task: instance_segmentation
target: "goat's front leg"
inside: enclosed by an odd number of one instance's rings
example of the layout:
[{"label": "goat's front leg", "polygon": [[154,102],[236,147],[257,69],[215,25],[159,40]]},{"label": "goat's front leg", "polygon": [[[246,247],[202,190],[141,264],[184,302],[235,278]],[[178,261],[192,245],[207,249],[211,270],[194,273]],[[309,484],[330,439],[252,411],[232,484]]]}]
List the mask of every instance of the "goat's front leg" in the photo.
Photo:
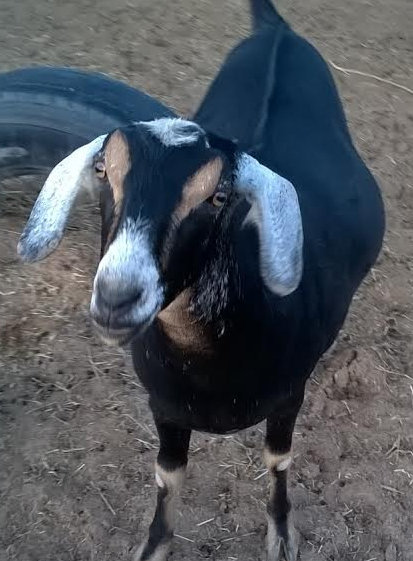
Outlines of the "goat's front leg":
[{"label": "goat's front leg", "polygon": [[138,550],[134,557],[134,561],[164,561],[168,554],[170,544],[173,536],[176,505],[185,476],[191,431],[179,428],[175,425],[155,419],[160,441],[160,448],[155,468],[155,475],[158,492],[156,509],[154,517],[149,529],[148,537]]},{"label": "goat's front leg", "polygon": [[287,491],[288,469],[292,460],[291,449],[292,435],[298,410],[284,416],[274,414],[267,419],[267,431],[264,455],[265,462],[271,479],[271,491],[267,509],[268,521],[267,544],[267,561],[281,561],[283,552],[286,561],[296,561],[298,549],[298,537],[292,520],[291,507]]}]

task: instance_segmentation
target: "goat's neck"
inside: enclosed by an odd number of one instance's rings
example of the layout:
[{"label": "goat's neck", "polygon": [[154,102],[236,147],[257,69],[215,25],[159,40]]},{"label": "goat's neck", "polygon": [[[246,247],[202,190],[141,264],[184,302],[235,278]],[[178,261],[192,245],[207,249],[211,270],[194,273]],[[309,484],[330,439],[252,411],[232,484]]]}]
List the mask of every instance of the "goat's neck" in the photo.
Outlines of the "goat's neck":
[{"label": "goat's neck", "polygon": [[[234,309],[239,309],[245,301],[245,291],[252,280],[254,284],[261,282],[255,278],[257,272],[252,262],[257,252],[256,241],[252,236],[245,236],[242,226],[232,224],[232,228],[221,232],[214,240],[206,257],[205,263],[193,287],[192,303],[196,317],[201,321],[215,323],[228,318]],[[250,279],[252,274],[255,279]]]},{"label": "goat's neck", "polygon": [[[199,345],[206,348],[211,334],[220,335],[234,316],[243,316],[242,310],[251,303],[255,308],[259,301],[257,290],[261,283],[258,273],[258,268],[255,264],[258,252],[257,239],[243,228],[243,215],[234,214],[230,221],[217,231],[200,259],[202,263],[192,281],[179,291],[167,308],[160,313],[158,317],[168,337],[180,347],[193,347]],[[254,298],[245,297],[250,290],[252,286],[254,291]]]}]

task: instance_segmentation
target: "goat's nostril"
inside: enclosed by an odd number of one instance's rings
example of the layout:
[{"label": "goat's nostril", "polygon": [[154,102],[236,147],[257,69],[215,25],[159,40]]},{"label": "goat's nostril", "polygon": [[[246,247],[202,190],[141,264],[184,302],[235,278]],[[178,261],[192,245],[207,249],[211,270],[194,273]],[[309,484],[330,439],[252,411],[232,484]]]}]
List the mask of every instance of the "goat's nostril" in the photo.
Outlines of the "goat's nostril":
[{"label": "goat's nostril", "polygon": [[120,286],[116,283],[109,283],[103,280],[99,280],[96,287],[96,298],[98,306],[104,308],[114,311],[119,310],[122,308],[128,309],[127,308],[138,303],[143,298],[143,289],[131,286]]}]

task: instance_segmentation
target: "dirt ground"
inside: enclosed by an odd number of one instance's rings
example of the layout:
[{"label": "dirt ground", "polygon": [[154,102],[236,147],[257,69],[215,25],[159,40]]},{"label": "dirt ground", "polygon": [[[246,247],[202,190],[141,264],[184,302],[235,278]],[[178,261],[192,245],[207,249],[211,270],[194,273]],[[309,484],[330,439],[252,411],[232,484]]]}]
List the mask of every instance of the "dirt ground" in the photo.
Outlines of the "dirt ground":
[{"label": "dirt ground", "polygon": [[[42,264],[24,268],[16,259],[15,247],[34,192],[29,182],[14,182],[1,186],[0,208],[0,561],[129,561],[131,549],[140,541],[150,520],[154,503],[153,464],[158,444],[145,395],[130,367],[128,353],[106,348],[94,335],[88,321],[88,306],[98,247],[98,223],[92,202],[80,206],[60,250]],[[357,296],[337,345],[319,366],[308,386],[307,398],[296,428],[294,466],[291,472],[291,496],[301,537],[302,561],[413,561],[413,173],[413,93],[369,77],[334,71],[355,140],[382,187],[388,212],[388,232],[381,258]],[[88,0],[1,0],[0,70],[36,63],[63,64],[104,71],[140,87],[187,115],[194,109],[226,52],[248,29],[246,1]],[[173,560],[257,561],[264,558],[266,479],[261,460],[263,433],[261,425],[231,437],[193,436],[191,459],[172,555]],[[362,71],[413,88],[413,2],[409,0],[278,0],[280,11],[336,65]]]}]

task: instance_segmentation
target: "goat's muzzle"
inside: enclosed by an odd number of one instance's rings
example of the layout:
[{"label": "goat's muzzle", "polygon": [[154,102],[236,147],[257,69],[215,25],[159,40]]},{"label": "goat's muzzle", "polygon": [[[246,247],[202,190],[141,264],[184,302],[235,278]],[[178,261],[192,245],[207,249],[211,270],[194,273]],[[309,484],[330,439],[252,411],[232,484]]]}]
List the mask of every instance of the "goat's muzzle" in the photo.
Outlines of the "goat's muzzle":
[{"label": "goat's muzzle", "polygon": [[90,310],[92,318],[103,338],[116,344],[121,344],[127,341],[147,328],[157,315],[163,303],[163,290],[156,261],[151,251],[146,230],[141,224],[129,220],[121,227],[120,231],[101,260],[95,277]]},{"label": "goat's muzzle", "polygon": [[125,344],[148,327],[153,320],[160,308],[160,289],[156,286],[144,286],[136,279],[130,283],[108,276],[98,274],[95,280],[90,309],[92,319],[101,337],[107,342],[120,345]]}]

